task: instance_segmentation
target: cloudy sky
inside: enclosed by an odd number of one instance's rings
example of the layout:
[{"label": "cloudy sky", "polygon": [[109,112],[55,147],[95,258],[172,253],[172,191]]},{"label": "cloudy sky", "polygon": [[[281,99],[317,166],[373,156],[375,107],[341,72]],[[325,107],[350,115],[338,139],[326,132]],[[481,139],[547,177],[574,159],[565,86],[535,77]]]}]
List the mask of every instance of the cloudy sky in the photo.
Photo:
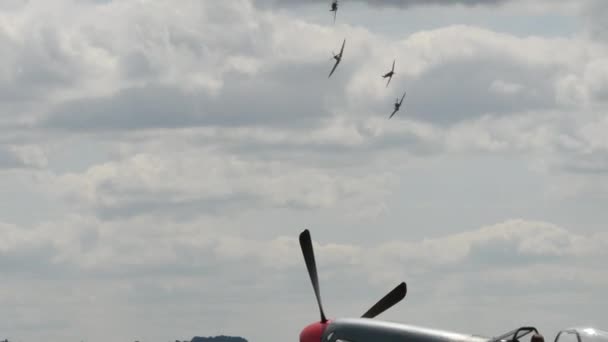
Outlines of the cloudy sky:
[{"label": "cloudy sky", "polygon": [[[18,341],[166,341],[218,334],[241,335],[253,342],[295,342],[302,327],[320,318],[297,241],[299,232],[309,227],[315,244],[325,310],[329,317],[360,316],[378,299],[404,279],[408,284],[407,299],[378,318],[492,336],[522,325],[537,325],[551,340],[558,329],[576,325],[606,326],[608,241],[608,2],[601,0],[487,0],[342,0],[335,25],[327,1],[273,0],[0,0],[0,282],[0,337]],[[343,39],[347,40],[343,61],[330,80],[331,52],[339,49]],[[407,90],[402,110],[388,122],[393,101]],[[396,75],[387,89],[381,76],[396,58]]]}]

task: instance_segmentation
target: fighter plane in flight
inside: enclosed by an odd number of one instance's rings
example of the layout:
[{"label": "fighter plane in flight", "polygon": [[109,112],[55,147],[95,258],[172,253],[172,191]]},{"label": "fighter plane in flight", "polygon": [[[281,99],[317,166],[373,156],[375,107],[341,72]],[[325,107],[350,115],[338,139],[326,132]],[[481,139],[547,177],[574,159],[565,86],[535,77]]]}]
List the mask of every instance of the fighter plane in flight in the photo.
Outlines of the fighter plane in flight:
[{"label": "fighter plane in flight", "polygon": [[393,62],[391,71],[390,71],[382,76],[384,78],[389,78],[387,83],[386,86],[387,88],[391,81],[394,74],[395,63],[395,59]]},{"label": "fighter plane in flight", "polygon": [[330,12],[334,12],[334,24],[335,22],[338,9],[338,0],[333,0],[333,3],[332,1]]},{"label": "fighter plane in flight", "polygon": [[334,55],[333,57],[336,61],[328,77],[329,78],[333,74],[337,67],[340,62],[341,62],[343,53],[344,52],[345,42],[346,40],[344,39],[341,49],[339,54],[337,56],[334,52],[333,55]]},{"label": "fighter plane in flight", "polygon": [[389,119],[393,117],[394,116],[396,112],[398,112],[406,94],[406,92],[405,91],[402,97],[400,102],[398,98],[397,99],[394,105],[394,110],[392,114],[390,115]]}]

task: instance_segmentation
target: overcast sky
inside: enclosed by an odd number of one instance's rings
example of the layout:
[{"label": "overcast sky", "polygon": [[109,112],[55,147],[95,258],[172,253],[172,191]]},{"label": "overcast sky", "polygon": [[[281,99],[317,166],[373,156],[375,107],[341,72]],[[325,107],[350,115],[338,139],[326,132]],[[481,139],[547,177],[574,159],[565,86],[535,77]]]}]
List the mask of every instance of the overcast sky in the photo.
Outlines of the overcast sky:
[{"label": "overcast sky", "polygon": [[[523,325],[536,325],[550,340],[559,329],[580,324],[606,328],[608,231],[608,2],[604,0],[474,1],[342,0],[335,25],[328,1],[272,0],[0,0],[0,311],[0,338],[18,341],[171,341],[199,335],[241,335],[253,342],[295,342],[302,327],[320,318],[296,236],[310,228],[315,245],[325,312],[331,317],[357,317],[402,280],[409,284],[406,300],[377,318],[468,333],[495,335]],[[343,61],[329,80],[332,51],[338,52],[344,38],[346,43]],[[389,87],[381,77],[395,59],[397,71]],[[401,111],[389,121],[394,101],[408,91]]]}]

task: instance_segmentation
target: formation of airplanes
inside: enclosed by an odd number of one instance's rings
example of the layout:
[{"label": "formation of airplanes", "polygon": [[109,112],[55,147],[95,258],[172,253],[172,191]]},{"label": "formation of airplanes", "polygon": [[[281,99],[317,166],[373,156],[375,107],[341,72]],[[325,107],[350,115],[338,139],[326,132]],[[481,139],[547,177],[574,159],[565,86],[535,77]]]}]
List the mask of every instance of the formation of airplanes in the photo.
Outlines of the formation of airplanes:
[{"label": "formation of airplanes", "polygon": [[[328,78],[331,77],[342,60],[346,39],[344,39],[341,49],[339,54],[333,53],[333,58],[335,62],[329,74]],[[387,88],[390,83],[395,73],[395,60],[394,60],[390,71],[383,75],[382,74],[382,78],[388,79],[386,86]],[[334,24],[335,22],[338,9],[338,0],[333,0],[331,4],[330,12],[333,12],[334,18]],[[389,117],[390,120],[399,110],[403,101],[403,97],[400,102],[398,98],[394,105],[395,109],[394,110]]]},{"label": "formation of airplanes", "polygon": [[[311,237],[308,229],[300,233],[299,241],[305,262],[316,298],[321,320],[310,324],[300,332],[300,342],[521,342],[524,337],[531,337],[531,341],[545,340],[535,327],[529,326],[521,327],[493,337],[461,333],[378,320],[374,318],[404,299],[407,292],[407,284],[403,281],[382,298],[360,317],[356,318],[350,318],[328,319],[323,309],[316,265]],[[608,332],[588,327],[562,329],[555,338],[553,342],[608,342]],[[334,64],[329,74],[328,78],[332,76],[343,59],[346,39],[344,39],[339,54],[333,53]],[[393,111],[387,119],[391,119],[400,110],[406,95],[405,91],[401,98],[396,98]],[[382,79],[387,79],[386,87],[387,89],[395,73],[395,59],[389,71],[382,75]],[[333,12],[334,22],[338,11],[338,0],[332,0],[330,12]],[[575,340],[566,340],[567,336],[574,336]]]},{"label": "formation of airplanes", "polygon": [[[302,330],[299,337],[300,342],[522,342],[524,337],[529,336],[531,341],[544,340],[544,338],[534,326],[524,326],[493,337],[462,333],[378,320],[373,319],[401,301],[406,296],[407,286],[405,282],[401,283],[383,297],[359,318],[348,318],[328,319],[323,309],[318,276],[312,241],[310,233],[307,229],[300,233],[299,238],[300,246],[316,298],[320,314],[320,321],[311,323]],[[555,337],[554,342],[608,342],[608,332],[588,327],[575,327],[561,330]]]}]

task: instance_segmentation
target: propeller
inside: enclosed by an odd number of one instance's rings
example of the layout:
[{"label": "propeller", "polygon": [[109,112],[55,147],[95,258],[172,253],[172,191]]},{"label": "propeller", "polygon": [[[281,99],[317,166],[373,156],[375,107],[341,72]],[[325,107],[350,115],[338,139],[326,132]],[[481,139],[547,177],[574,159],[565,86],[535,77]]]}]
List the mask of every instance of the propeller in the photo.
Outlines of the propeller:
[{"label": "propeller", "polygon": [[361,318],[373,318],[390,308],[402,300],[405,296],[407,292],[407,286],[405,282],[402,282],[390,292],[381,299],[364,314]]},{"label": "propeller", "polygon": [[305,261],[318,304],[321,317],[321,323],[327,322],[327,319],[324,313],[321,300],[318,277],[316,265],[312,243],[310,233],[307,228],[300,235],[299,239],[301,248]]},{"label": "propeller", "polygon": [[[299,239],[300,245],[315,294],[321,317],[321,323],[324,324],[328,321],[325,315],[322,304],[318,276],[311,237],[309,230],[307,229],[300,234]],[[402,282],[370,308],[361,318],[374,318],[399,302],[404,298],[407,292],[407,286],[405,282]]]}]

